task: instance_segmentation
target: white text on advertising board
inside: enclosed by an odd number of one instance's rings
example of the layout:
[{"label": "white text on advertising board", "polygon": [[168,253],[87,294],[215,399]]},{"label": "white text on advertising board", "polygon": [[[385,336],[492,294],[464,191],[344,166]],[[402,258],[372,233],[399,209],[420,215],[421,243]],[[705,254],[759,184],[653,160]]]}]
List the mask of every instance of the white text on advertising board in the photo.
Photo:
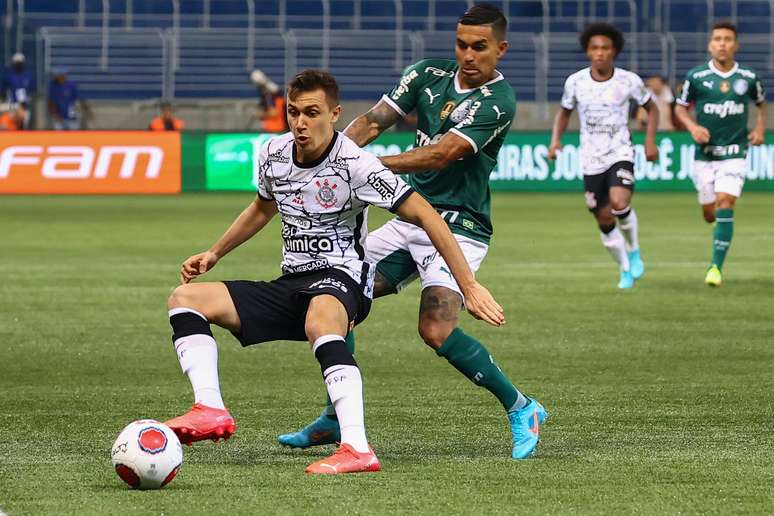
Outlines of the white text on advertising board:
[{"label": "white text on advertising board", "polygon": [[40,170],[42,176],[48,179],[69,179],[106,178],[113,158],[122,160],[118,176],[122,179],[131,179],[137,170],[138,159],[142,156],[148,156],[144,174],[147,179],[159,178],[164,157],[164,150],[155,146],[101,146],[96,153],[92,147],[81,146],[9,146],[0,153],[0,179],[8,177],[14,167],[41,165]]}]

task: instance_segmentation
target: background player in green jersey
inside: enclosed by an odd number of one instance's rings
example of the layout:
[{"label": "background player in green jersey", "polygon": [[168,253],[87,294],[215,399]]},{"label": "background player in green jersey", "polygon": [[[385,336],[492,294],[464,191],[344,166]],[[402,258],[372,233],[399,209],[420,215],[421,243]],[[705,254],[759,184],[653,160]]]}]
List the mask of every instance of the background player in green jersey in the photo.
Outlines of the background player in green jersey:
[{"label": "background player in green jersey", "polygon": [[[705,284],[716,287],[722,284],[721,270],[733,236],[733,211],[736,200],[741,194],[748,167],[746,161],[748,145],[761,145],[764,140],[766,113],[766,100],[760,77],[751,68],[740,65],[734,59],[739,47],[737,28],[729,22],[720,22],[713,27],[708,45],[711,61],[689,70],[674,114],[688,129],[697,145],[693,170],[693,178],[705,220],[714,224],[712,261],[705,277]],[[755,128],[748,132],[748,105],[751,100],[758,106]],[[694,104],[696,120],[689,115],[688,108]]]},{"label": "background player in green jersey", "polygon": [[[414,149],[395,156],[382,157],[382,162],[396,173],[408,173],[408,183],[438,210],[455,235],[473,271],[478,269],[486,254],[491,234],[489,176],[496,163],[497,155],[515,115],[515,98],[512,88],[495,67],[509,46],[505,39],[507,22],[501,11],[491,5],[479,4],[469,9],[459,20],[456,35],[456,61],[435,59],[421,61],[407,68],[395,88],[369,111],[352,122],[344,133],[362,147],[413,110],[417,112],[417,135]],[[538,402],[523,395],[503,373],[485,347],[458,327],[458,315],[463,306],[463,298],[446,265],[427,238],[417,232],[417,227],[395,218],[369,235],[367,260],[377,264],[374,298],[394,293],[419,276],[422,286],[418,329],[423,340],[470,380],[490,391],[505,408],[512,430],[512,458],[525,458],[532,454],[539,441],[539,428],[547,413]],[[299,432],[278,436],[282,444],[301,448],[334,442],[339,436],[339,426],[329,406],[319,418]],[[355,346],[351,334],[348,341]]]}]

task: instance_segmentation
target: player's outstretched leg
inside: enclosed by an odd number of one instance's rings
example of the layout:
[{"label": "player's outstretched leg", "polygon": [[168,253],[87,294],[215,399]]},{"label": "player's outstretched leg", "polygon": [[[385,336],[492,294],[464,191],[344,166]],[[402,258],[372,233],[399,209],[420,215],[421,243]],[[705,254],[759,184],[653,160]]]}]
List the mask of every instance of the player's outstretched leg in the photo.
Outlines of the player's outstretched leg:
[{"label": "player's outstretched leg", "polygon": [[722,268],[728,251],[730,247],[733,234],[734,219],[733,216],[733,207],[720,207],[715,211],[716,219],[713,234],[713,250],[712,261],[707,271],[705,278],[705,283],[710,286],[715,287],[721,286],[722,282]]},{"label": "player's outstretched leg", "polygon": [[[330,398],[330,396],[326,395],[326,405],[321,415],[299,431],[283,434],[277,437],[280,444],[294,448],[305,448],[322,445],[333,444],[341,440],[339,425],[335,410]],[[354,333],[350,332],[347,336],[345,341],[350,354],[354,354],[355,348],[355,340]]]},{"label": "player's outstretched leg", "polygon": [[169,303],[169,315],[173,333],[172,339],[182,370],[188,377],[194,393],[195,402],[191,410],[185,414],[164,422],[176,433],[182,444],[190,444],[197,441],[209,439],[216,441],[221,438],[227,439],[236,432],[236,423],[224,405],[220,391],[218,373],[218,350],[207,319],[200,311],[180,305],[185,302],[186,292],[194,289],[206,295],[212,294],[216,297],[224,292],[227,297],[227,292],[222,284],[198,284],[179,287],[171,297]]},{"label": "player's outstretched leg", "polygon": [[475,384],[486,389],[496,397],[506,411],[512,432],[512,459],[522,459],[532,455],[539,441],[540,426],[547,417],[547,413],[540,403],[523,395],[505,375],[496,363],[487,349],[479,342],[456,327],[457,315],[461,307],[461,296],[452,290],[444,287],[428,287],[423,290],[421,304],[419,330],[423,340],[467,378]]},{"label": "player's outstretched leg", "polygon": [[623,289],[628,289],[634,287],[634,279],[630,271],[630,266],[628,254],[625,247],[625,239],[622,233],[614,223],[610,225],[604,225],[600,224],[600,234],[602,242],[619,266],[620,272],[618,288]]},{"label": "player's outstretched leg", "polygon": [[644,263],[641,257],[638,234],[638,219],[634,208],[629,206],[622,210],[611,210],[618,220],[618,225],[625,239],[625,245],[629,261],[631,276],[635,281],[644,275],[645,269]]}]

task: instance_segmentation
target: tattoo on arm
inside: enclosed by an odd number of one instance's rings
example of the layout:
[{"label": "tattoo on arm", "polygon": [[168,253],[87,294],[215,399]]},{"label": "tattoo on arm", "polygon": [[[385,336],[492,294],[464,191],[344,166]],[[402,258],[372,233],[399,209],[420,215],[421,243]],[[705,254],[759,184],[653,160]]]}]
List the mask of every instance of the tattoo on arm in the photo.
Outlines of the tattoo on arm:
[{"label": "tattoo on arm", "polygon": [[343,133],[353,140],[358,146],[363,147],[377,138],[383,131],[396,123],[402,116],[388,104],[382,100],[378,103],[366,113],[353,120]]}]

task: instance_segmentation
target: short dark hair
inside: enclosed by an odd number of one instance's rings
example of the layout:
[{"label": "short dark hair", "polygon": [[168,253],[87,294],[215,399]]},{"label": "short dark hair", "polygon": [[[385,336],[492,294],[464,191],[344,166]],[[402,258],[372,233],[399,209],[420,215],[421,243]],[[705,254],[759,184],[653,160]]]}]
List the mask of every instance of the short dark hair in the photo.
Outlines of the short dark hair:
[{"label": "short dark hair", "polygon": [[710,34],[717,29],[726,29],[732,31],[736,40],[738,37],[738,32],[736,27],[732,22],[725,20],[727,21],[722,21],[716,22],[713,26]]},{"label": "short dark hair", "polygon": [[334,107],[339,104],[339,88],[334,76],[330,73],[323,70],[307,69],[297,74],[288,84],[287,93],[289,99],[294,99],[300,92],[308,92],[322,89],[330,106]]},{"label": "short dark hair", "polygon": [[593,36],[604,36],[610,39],[616,51],[616,55],[622,51],[624,46],[624,37],[620,30],[609,23],[592,23],[586,27],[579,37],[580,45],[584,52],[588,49],[589,42]]},{"label": "short dark hair", "polygon": [[498,41],[504,40],[507,32],[507,20],[501,10],[497,7],[491,4],[485,3],[480,3],[471,7],[459,18],[458,23],[464,25],[487,25],[491,26],[494,34]]}]

